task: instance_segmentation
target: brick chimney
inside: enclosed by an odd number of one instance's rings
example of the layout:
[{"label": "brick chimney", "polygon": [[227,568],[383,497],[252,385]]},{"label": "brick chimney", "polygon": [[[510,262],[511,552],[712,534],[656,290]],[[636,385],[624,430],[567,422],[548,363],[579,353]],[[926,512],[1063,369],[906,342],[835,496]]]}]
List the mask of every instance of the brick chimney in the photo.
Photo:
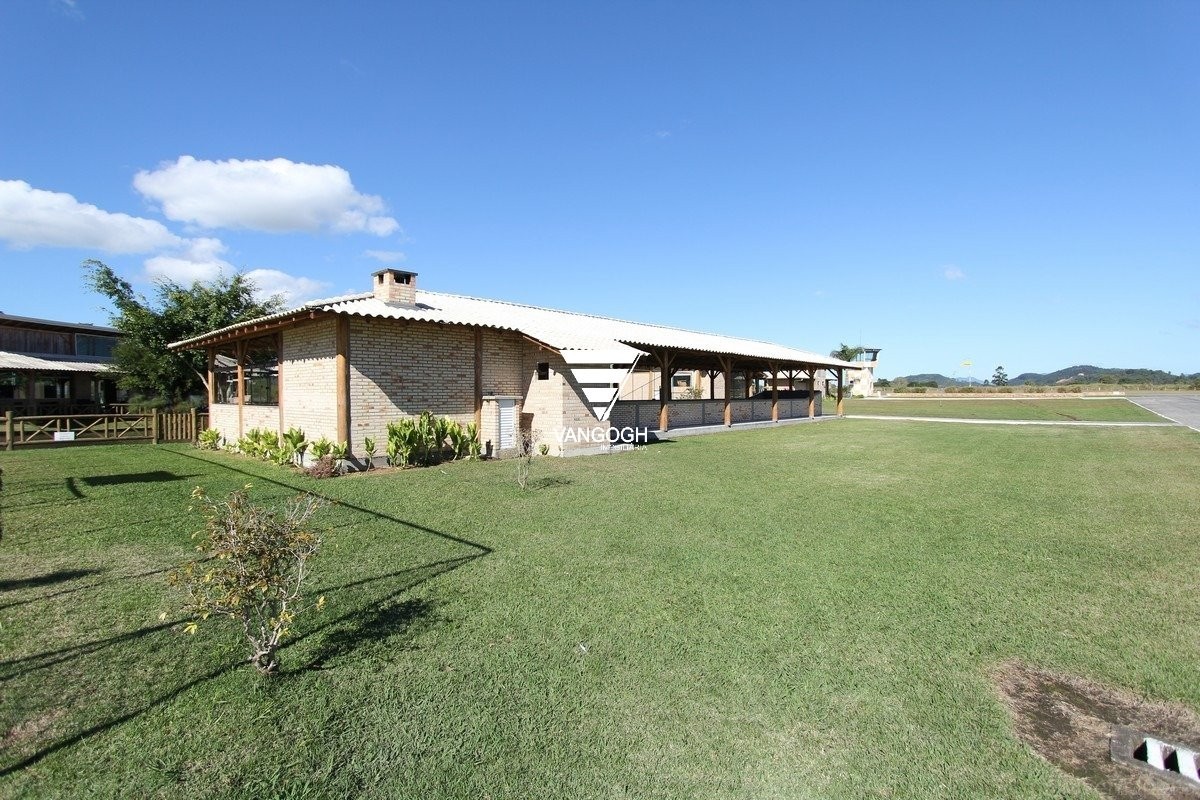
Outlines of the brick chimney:
[{"label": "brick chimney", "polygon": [[388,303],[407,305],[416,305],[415,297],[417,273],[390,268],[373,273],[374,282],[373,287],[374,297]]}]

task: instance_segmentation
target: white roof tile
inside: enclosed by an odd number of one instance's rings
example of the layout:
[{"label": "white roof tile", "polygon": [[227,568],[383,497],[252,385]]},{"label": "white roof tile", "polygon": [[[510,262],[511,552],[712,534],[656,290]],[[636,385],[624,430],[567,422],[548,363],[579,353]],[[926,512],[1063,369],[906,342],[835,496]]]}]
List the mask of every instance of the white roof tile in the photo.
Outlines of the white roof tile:
[{"label": "white roof tile", "polygon": [[477,326],[521,332],[558,350],[570,361],[569,351],[594,351],[599,361],[630,362],[647,349],[664,348],[824,366],[854,368],[853,364],[812,352],[765,342],[507,302],[444,293],[416,290],[416,306],[387,303],[368,293],[314,301],[295,309],[210,332],[204,335],[172,344],[171,348],[178,348],[249,325],[269,322],[307,311],[317,310],[356,316]]},{"label": "white roof tile", "polygon": [[18,353],[0,351],[0,370],[13,370],[57,372],[81,372],[96,373],[114,370],[112,363],[107,361],[92,361],[77,359],[59,359],[45,358]]}]

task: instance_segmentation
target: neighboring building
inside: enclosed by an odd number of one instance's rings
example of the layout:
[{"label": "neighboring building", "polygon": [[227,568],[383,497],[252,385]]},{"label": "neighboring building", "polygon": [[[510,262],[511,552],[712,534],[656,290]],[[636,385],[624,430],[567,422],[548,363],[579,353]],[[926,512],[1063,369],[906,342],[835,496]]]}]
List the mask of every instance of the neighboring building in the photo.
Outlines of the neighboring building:
[{"label": "neighboring building", "polygon": [[[416,273],[389,269],[374,273],[373,292],[308,303],[294,309],[220,329],[171,345],[172,349],[205,349],[209,355],[210,425],[232,440],[253,428],[301,428],[310,439],[322,437],[349,443],[352,453],[361,454],[366,436],[385,443],[387,422],[428,411],[479,426],[484,447],[499,455],[516,451],[524,438],[557,454],[594,449],[613,429],[736,423],[820,414],[819,397],[749,400],[764,373],[787,372],[808,382],[828,371],[851,368],[852,363],[773,344],[490,300],[416,290]],[[619,400],[623,386],[642,386],[652,373],[658,382],[657,399]],[[720,400],[679,400],[685,379],[723,393]],[[735,387],[726,397],[723,386]]]},{"label": "neighboring building", "polygon": [[851,396],[864,397],[872,396],[876,393],[875,386],[875,371],[877,367],[880,348],[863,348],[862,353],[852,362],[855,367],[847,372],[846,377],[849,382]]},{"label": "neighboring building", "polygon": [[120,334],[114,328],[0,314],[0,412],[9,411],[24,415],[99,412],[119,399],[112,368],[112,353]]}]

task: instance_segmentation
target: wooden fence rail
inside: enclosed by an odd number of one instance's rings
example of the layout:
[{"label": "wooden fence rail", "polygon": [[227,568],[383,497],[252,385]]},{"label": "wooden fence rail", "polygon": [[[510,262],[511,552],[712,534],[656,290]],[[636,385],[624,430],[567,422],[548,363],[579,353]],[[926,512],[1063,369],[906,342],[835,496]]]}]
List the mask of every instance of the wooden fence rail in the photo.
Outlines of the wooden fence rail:
[{"label": "wooden fence rail", "polygon": [[207,425],[208,415],[193,410],[188,412],[130,414],[126,413],[49,415],[45,416],[15,416],[12,411],[5,412],[1,444],[6,451],[25,445],[65,445],[78,442],[134,442],[147,443],[195,441],[198,435]]}]

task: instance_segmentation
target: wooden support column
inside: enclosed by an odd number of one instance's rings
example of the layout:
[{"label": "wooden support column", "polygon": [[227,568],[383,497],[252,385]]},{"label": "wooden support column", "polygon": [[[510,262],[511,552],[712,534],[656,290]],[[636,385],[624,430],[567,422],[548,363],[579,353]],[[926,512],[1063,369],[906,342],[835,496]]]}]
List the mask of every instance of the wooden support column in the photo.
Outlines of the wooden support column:
[{"label": "wooden support column", "polygon": [[5,449],[9,451],[13,450],[14,444],[14,425],[13,418],[14,414],[12,410],[5,410]]},{"label": "wooden support column", "polygon": [[276,350],[277,413],[278,417],[278,429],[281,440],[285,432],[284,413],[284,381],[283,358],[283,334],[281,329],[275,336]]},{"label": "wooden support column", "polygon": [[655,353],[660,366],[660,401],[659,430],[664,431],[669,430],[669,405],[672,394],[671,388],[672,368],[675,358],[666,350]]},{"label": "wooden support column", "polygon": [[808,370],[808,415],[810,419],[815,417],[815,367]]},{"label": "wooden support column", "polygon": [[245,376],[244,366],[246,350],[246,341],[243,339],[236,342],[235,347],[237,385],[238,429],[238,438],[244,436]]},{"label": "wooden support column", "polygon": [[715,378],[717,371],[709,369],[707,372],[709,380],[709,399],[715,399]]},{"label": "wooden support column", "polygon": [[335,343],[337,442],[350,442],[351,407],[350,398],[350,316],[342,314],[337,317]]},{"label": "wooden support column", "polygon": [[771,416],[772,422],[778,422],[779,418],[778,407],[778,370],[776,364],[770,364],[769,367],[771,374],[772,391],[771,392]]},{"label": "wooden support column", "polygon": [[483,380],[483,328],[476,328],[474,334],[474,422],[478,435],[482,439]]},{"label": "wooden support column", "polygon": [[788,383],[788,387],[789,391],[794,391],[795,387],[795,380],[797,373],[795,370],[791,370],[787,373]]},{"label": "wooden support column", "polygon": [[216,350],[214,346],[207,348],[207,399],[210,410],[216,401],[215,372],[215,366]]},{"label": "wooden support column", "polygon": [[837,374],[838,383],[837,388],[837,395],[836,412],[838,416],[844,416],[844,370],[838,367]]},{"label": "wooden support column", "polygon": [[743,373],[745,394],[744,395],[747,400],[752,396],[752,376],[753,372],[750,370],[744,370]]},{"label": "wooden support column", "polygon": [[724,380],[724,404],[723,408],[724,422],[725,427],[732,427],[732,410],[730,393],[732,388],[733,366],[733,359],[728,357],[720,358]]}]

